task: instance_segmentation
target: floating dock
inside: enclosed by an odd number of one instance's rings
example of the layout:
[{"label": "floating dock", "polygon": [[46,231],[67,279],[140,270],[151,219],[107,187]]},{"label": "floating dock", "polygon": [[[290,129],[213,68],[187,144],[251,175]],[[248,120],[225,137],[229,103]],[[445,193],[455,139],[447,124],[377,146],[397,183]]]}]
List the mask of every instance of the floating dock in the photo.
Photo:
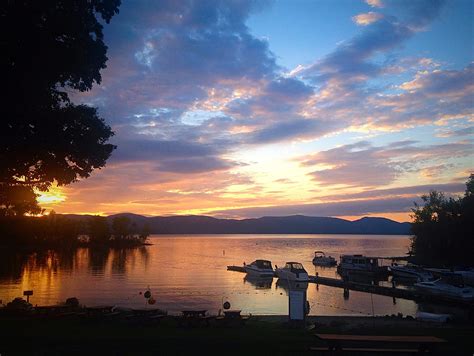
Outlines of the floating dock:
[{"label": "floating dock", "polygon": [[[367,284],[355,282],[345,281],[341,279],[317,276],[309,276],[309,283],[313,283],[323,285],[350,290],[369,293],[397,298],[419,301],[435,302],[442,303],[455,304],[463,307],[474,308],[474,301],[461,300],[459,299],[441,295],[436,295],[416,290]],[[246,273],[243,266],[227,266],[227,270]]]}]

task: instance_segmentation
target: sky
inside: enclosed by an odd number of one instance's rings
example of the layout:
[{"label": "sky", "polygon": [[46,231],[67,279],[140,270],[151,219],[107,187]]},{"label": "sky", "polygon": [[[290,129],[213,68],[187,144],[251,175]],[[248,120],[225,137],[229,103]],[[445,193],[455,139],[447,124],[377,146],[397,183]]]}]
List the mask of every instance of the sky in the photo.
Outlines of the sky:
[{"label": "sky", "polygon": [[148,216],[196,214],[227,218],[294,215],[333,216],[354,219],[364,216],[381,216],[407,222],[414,202],[433,189],[452,195],[462,195],[469,174],[474,172],[473,128],[474,84],[474,2],[467,0],[279,0],[271,1],[235,0],[123,0],[120,11],[104,29],[109,59],[102,73],[102,82],[87,93],[73,93],[74,101],[98,107],[99,112],[115,133],[112,142],[118,146],[104,168],[94,171],[90,177],[64,187],[53,187],[38,198],[42,207],[61,213],[97,214],[108,215],[120,212],[131,212]]}]

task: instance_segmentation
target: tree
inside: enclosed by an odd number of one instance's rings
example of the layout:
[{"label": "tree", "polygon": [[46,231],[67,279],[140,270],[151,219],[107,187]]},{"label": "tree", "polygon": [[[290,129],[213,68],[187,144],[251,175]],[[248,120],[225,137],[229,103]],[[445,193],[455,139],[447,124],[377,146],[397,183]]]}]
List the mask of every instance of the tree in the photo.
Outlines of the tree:
[{"label": "tree", "polygon": [[112,224],[112,230],[114,238],[115,241],[119,242],[128,239],[131,234],[131,221],[129,217],[125,216],[118,216],[113,219]]},{"label": "tree", "polygon": [[28,212],[32,214],[39,214],[43,211],[38,205],[36,200],[37,194],[34,193],[30,187],[20,186],[12,186],[8,187],[0,184],[0,216],[4,217],[11,216],[21,216]]},{"label": "tree", "polygon": [[429,195],[421,196],[424,204],[421,208],[416,203],[413,212],[412,231],[414,235],[411,244],[411,251],[419,262],[432,265],[445,265],[449,266],[460,265],[472,265],[474,252],[474,177],[472,173],[467,182],[464,197],[456,198],[446,198],[444,194],[436,191],[431,191]]},{"label": "tree", "polygon": [[[93,170],[103,167],[115,147],[107,142],[113,133],[110,127],[99,117],[95,108],[73,104],[69,98],[68,92],[75,91],[83,92],[91,89],[93,84],[101,82],[100,70],[105,68],[107,48],[103,41],[103,27],[98,17],[107,23],[118,10],[121,0],[92,0],[86,1],[52,0],[43,1],[29,0],[18,1],[8,0],[0,4],[1,28],[0,34],[2,53],[0,60],[0,72],[4,83],[3,104],[1,109],[0,136],[0,203],[5,209],[19,205],[28,208],[25,212],[36,212],[34,189],[46,190],[56,181],[58,185],[70,184],[80,178],[87,178]],[[21,204],[21,199],[13,204],[6,204],[5,197],[9,195],[8,191],[21,191],[30,204]]]},{"label": "tree", "polygon": [[88,222],[88,228],[89,242],[93,244],[107,244],[110,240],[110,235],[111,237],[109,225],[106,218],[101,216],[92,216]]},{"label": "tree", "polygon": [[151,229],[148,223],[145,223],[142,227],[139,234],[139,239],[142,243],[146,242],[146,241],[149,236],[151,232]]}]

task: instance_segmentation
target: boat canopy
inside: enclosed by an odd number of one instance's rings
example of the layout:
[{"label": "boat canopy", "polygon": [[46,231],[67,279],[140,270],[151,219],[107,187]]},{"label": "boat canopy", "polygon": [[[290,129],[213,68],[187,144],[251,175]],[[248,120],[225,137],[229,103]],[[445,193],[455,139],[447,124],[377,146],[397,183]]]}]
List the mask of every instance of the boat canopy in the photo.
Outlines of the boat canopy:
[{"label": "boat canopy", "polygon": [[285,268],[291,269],[292,271],[295,270],[304,270],[304,268],[302,264],[297,262],[287,262],[285,266]]},{"label": "boat canopy", "polygon": [[272,266],[271,261],[265,260],[257,260],[253,262],[252,261],[252,265],[255,265],[259,268],[272,269]]},{"label": "boat canopy", "polygon": [[368,257],[358,254],[356,255],[343,255],[340,257],[342,262],[345,263],[357,264],[368,265],[374,265],[374,266],[378,265],[378,258],[376,257]]}]

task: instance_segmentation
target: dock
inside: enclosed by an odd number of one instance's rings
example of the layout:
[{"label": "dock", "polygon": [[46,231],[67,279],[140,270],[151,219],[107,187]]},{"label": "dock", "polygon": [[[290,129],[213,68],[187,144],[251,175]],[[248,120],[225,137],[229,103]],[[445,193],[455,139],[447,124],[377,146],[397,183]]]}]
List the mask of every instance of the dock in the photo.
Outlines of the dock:
[{"label": "dock", "polygon": [[227,266],[227,270],[230,271],[242,272],[244,273],[246,272],[244,267],[243,266],[239,266],[231,265],[232,266]]},{"label": "dock", "polygon": [[[461,307],[474,308],[474,301],[465,301],[447,296],[430,294],[426,292],[409,289],[404,289],[393,287],[375,285],[355,282],[345,281],[341,279],[317,276],[309,276],[309,283],[328,286],[343,289],[347,291],[351,290],[403,299],[412,300],[419,302],[421,301],[442,303],[447,304],[454,304]],[[227,266],[227,270],[246,273],[243,266]]]}]

